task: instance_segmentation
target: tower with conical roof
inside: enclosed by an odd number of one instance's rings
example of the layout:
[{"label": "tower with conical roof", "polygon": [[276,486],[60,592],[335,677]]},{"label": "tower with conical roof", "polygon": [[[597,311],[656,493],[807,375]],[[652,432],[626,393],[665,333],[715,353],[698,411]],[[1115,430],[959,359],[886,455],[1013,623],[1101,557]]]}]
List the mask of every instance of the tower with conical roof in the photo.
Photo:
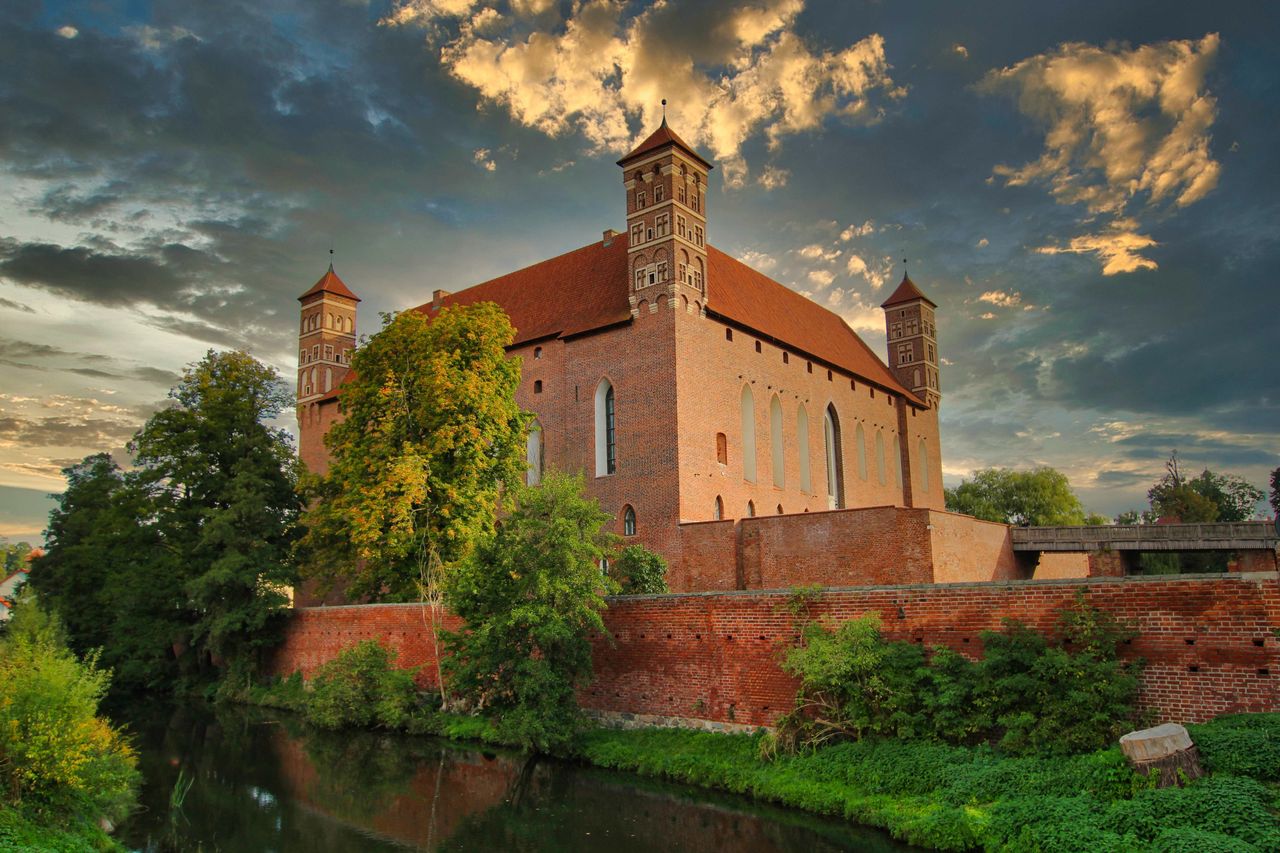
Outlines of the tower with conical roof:
[{"label": "tower with conical roof", "polygon": [[642,301],[656,309],[659,298],[666,298],[674,309],[681,301],[705,311],[707,288],[706,210],[708,175],[713,166],[668,127],[665,116],[660,127],[617,163],[623,170],[627,214],[629,291],[633,317]]},{"label": "tower with conical roof", "polygon": [[926,297],[904,271],[903,279],[895,291],[881,306],[885,313],[889,365],[899,382],[936,410],[940,399],[938,359],[935,319],[936,304]]},{"label": "tower with conical roof", "polygon": [[[328,269],[319,281],[298,298],[301,306],[297,392],[297,403],[300,409],[334,393],[347,374],[356,342],[356,316],[359,297],[338,277],[331,262]],[[299,422],[305,421],[300,410]]]}]

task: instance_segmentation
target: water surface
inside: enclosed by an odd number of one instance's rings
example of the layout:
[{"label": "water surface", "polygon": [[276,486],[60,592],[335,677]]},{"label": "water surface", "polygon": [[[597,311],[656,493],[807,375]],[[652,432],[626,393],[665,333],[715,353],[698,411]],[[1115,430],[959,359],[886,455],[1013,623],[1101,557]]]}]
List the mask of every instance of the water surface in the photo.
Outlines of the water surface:
[{"label": "water surface", "polygon": [[[746,853],[858,850],[876,853],[911,850],[881,832],[790,810],[756,804],[744,798],[506,751],[483,751],[436,739],[365,732],[319,733],[287,714],[244,708],[218,709],[179,708],[127,714],[140,751],[142,810],[118,829],[117,836],[131,849],[143,851],[305,851],[604,851],[615,853],[742,851]],[[191,780],[184,797],[179,780]]]}]

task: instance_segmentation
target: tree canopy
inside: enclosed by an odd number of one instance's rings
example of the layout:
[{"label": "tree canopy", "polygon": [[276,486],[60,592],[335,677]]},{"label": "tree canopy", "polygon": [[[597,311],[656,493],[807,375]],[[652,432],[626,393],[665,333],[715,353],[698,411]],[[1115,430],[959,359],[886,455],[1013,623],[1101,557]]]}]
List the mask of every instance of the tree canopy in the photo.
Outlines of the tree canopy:
[{"label": "tree canopy", "polygon": [[251,667],[259,649],[274,643],[288,602],[286,590],[296,579],[290,557],[299,505],[292,448],[287,432],[267,425],[288,404],[288,390],[275,371],[242,352],[211,352],[189,368],[170,395],[174,404],[151,417],[131,444],[138,466],[124,473],[107,454],[95,454],[64,470],[69,484],[50,517],[47,554],[32,565],[31,583],[64,620],[72,647],[82,652],[100,645],[122,688],[149,689],[171,685],[180,674],[198,681],[212,675],[216,661]]},{"label": "tree canopy", "polygon": [[594,500],[582,496],[582,479],[552,472],[536,487],[518,486],[515,491],[515,506],[494,535],[483,540],[468,558],[446,575],[445,596],[450,609],[466,622],[462,632],[446,635],[446,672],[453,692],[472,710],[487,715],[506,737],[544,750],[563,743],[575,731],[579,718],[574,690],[590,679],[593,664],[588,633],[606,631],[600,613],[605,607],[603,593],[616,591],[616,585],[601,571],[601,561],[611,554],[618,540],[603,527],[611,519]]},{"label": "tree canopy", "polygon": [[384,326],[353,355],[353,376],[342,387],[339,404],[344,417],[325,436],[331,463],[326,476],[312,479],[308,492],[314,501],[305,519],[304,557],[312,575],[328,581],[342,580],[350,598],[401,601],[420,599],[432,566],[450,565],[467,556],[474,542],[491,534],[502,500],[523,480],[525,435],[529,417],[519,409],[514,396],[520,380],[520,360],[505,355],[515,333],[503,310],[491,303],[445,309],[432,319],[413,311],[384,316]]},{"label": "tree canopy", "polygon": [[1270,504],[1274,514],[1280,518],[1280,467],[1277,467],[1272,473],[1270,477]]},{"label": "tree canopy", "polygon": [[1258,505],[1265,497],[1264,492],[1235,474],[1219,474],[1206,468],[1196,477],[1188,478],[1183,471],[1178,453],[1174,450],[1166,464],[1166,473],[1149,489],[1148,496],[1152,512],[1156,518],[1177,519],[1185,523],[1206,522],[1237,522],[1249,520],[1256,515]]},{"label": "tree canopy", "polygon": [[1039,467],[1028,471],[1022,471],[1004,468],[990,468],[976,471],[971,479],[964,481],[956,488],[945,490],[946,506],[948,510],[991,521],[1020,525],[1077,525],[1105,523],[1105,519],[1087,514],[1064,474],[1050,467]]}]

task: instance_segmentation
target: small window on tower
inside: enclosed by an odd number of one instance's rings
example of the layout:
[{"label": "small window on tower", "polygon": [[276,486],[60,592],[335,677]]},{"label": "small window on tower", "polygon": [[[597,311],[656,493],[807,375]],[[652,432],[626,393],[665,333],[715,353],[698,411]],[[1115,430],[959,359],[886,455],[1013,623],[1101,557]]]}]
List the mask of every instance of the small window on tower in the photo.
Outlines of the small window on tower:
[{"label": "small window on tower", "polygon": [[655,203],[660,202],[664,200],[664,186],[662,183],[658,183],[654,189],[654,197]]},{"label": "small window on tower", "polygon": [[541,394],[543,391],[543,380],[535,380],[534,385],[534,394]]},{"label": "small window on tower", "polygon": [[636,202],[637,208],[642,208],[646,206],[646,195],[644,191],[637,191],[636,196]]},{"label": "small window on tower", "polygon": [[637,223],[632,226],[631,233],[631,244],[635,245],[643,242],[643,238],[644,228],[642,223]]},{"label": "small window on tower", "polygon": [[813,371],[813,367],[812,362],[806,362],[806,368],[807,372],[811,374]]},{"label": "small window on tower", "polygon": [[762,352],[762,347],[761,342],[757,340],[755,343],[755,350],[758,354]]},{"label": "small window on tower", "polygon": [[682,204],[686,203],[686,190],[682,181],[681,183],[677,185],[677,200]]},{"label": "small window on tower", "polygon": [[540,347],[535,347],[534,354],[534,359],[537,360],[542,358],[542,347],[538,346]]},{"label": "small window on tower", "polygon": [[733,331],[729,328],[725,328],[725,338],[728,342],[733,340]]},{"label": "small window on tower", "polygon": [[782,359],[784,364],[789,363],[789,353],[784,351],[782,354]]},{"label": "small window on tower", "polygon": [[664,213],[656,217],[656,224],[657,236],[662,237],[668,235],[670,231],[670,215]]},{"label": "small window on tower", "polygon": [[324,345],[324,356],[325,360],[332,360],[334,355],[334,349],[332,345]]}]

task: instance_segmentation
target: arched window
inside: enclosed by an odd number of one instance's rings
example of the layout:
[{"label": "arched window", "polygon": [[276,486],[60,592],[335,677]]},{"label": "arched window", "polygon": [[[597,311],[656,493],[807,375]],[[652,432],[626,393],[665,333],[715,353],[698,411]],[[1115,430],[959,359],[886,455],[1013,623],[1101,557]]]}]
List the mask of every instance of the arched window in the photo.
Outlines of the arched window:
[{"label": "arched window", "polygon": [[328,393],[332,388],[332,369],[329,367],[325,367],[324,378],[325,376],[324,389],[325,393]]},{"label": "arched window", "polygon": [[779,515],[783,514],[783,506],[779,503],[776,507],[776,514]]},{"label": "arched window", "polygon": [[534,385],[534,394],[541,394],[543,391],[543,380],[535,380]]},{"label": "arched window", "polygon": [[755,510],[755,506],[753,501],[749,500],[747,506],[747,517],[755,517],[756,513]]},{"label": "arched window", "polygon": [[723,433],[716,433],[716,454],[717,462],[722,465],[727,465],[727,436]]},{"label": "arched window", "polygon": [[634,510],[629,504],[624,508],[623,521],[623,532],[625,536],[632,536],[636,535],[636,515]]},{"label": "arched window", "polygon": [[721,496],[717,495],[715,500],[714,509],[714,520],[723,520],[723,502]]},{"label": "arched window", "polygon": [[783,415],[779,397],[775,394],[770,401],[770,432],[773,482],[776,487],[785,488],[784,456],[783,439]]},{"label": "arched window", "polygon": [[800,481],[801,492],[812,493],[811,472],[809,449],[809,425],[807,412],[805,406],[801,403],[797,415],[797,441],[799,457]]},{"label": "arched window", "polygon": [[844,508],[844,500],[841,439],[839,421],[833,405],[828,405],[824,415],[824,445],[827,469],[827,485],[828,505],[830,509]]},{"label": "arched window", "polygon": [[615,396],[612,386],[606,378],[599,383],[595,396],[595,440],[596,476],[603,476],[615,473],[617,464]]},{"label": "arched window", "polygon": [[924,439],[920,438],[918,444],[918,458],[917,463],[920,469],[921,477],[922,489],[927,493],[930,487],[929,478],[929,468],[926,443]]},{"label": "arched window", "polygon": [[544,455],[542,429],[538,421],[534,420],[530,426],[527,441],[527,474],[526,481],[528,485],[532,486],[540,484],[543,469],[543,463]]},{"label": "arched window", "polygon": [[899,436],[894,434],[892,451],[894,459],[895,483],[899,489],[903,484],[903,472],[901,446]]},{"label": "arched window", "polygon": [[542,358],[542,351],[543,353],[542,347],[538,346],[540,347],[535,347],[534,354],[534,359],[538,360]]},{"label": "arched window", "polygon": [[913,388],[918,388],[921,384],[921,376],[919,368],[913,369]]},{"label": "arched window", "polygon": [[741,419],[743,467],[744,479],[749,482],[756,483],[756,459],[754,405],[753,396],[749,385],[744,385],[741,396]]},{"label": "arched window", "polygon": [[887,480],[886,453],[883,431],[878,429],[876,433],[875,444],[878,481],[880,485],[885,485]]},{"label": "arched window", "polygon": [[856,428],[855,433],[855,440],[857,447],[857,463],[858,475],[861,480],[865,481],[868,477],[868,473],[865,432],[863,425],[859,423]]}]

